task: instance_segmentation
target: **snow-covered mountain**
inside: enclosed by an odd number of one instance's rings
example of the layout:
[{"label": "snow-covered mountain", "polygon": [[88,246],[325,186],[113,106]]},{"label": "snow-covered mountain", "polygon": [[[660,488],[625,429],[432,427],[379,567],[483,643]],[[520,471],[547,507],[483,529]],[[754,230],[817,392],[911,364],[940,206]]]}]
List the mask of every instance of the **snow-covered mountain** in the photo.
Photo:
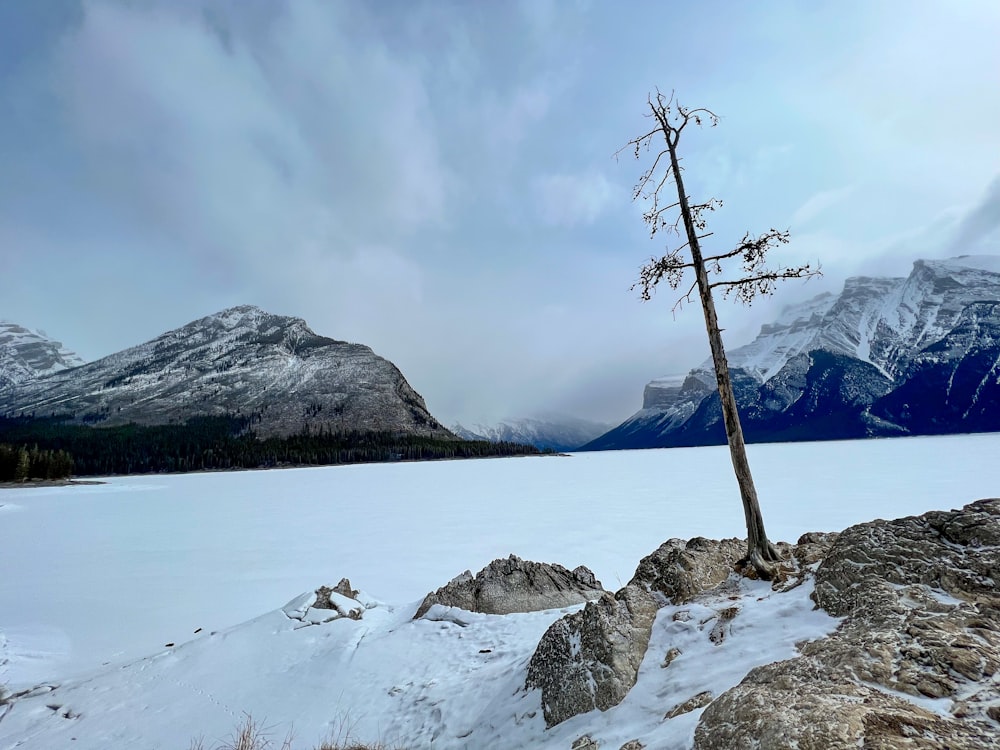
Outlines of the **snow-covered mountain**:
[{"label": "snow-covered mountain", "polygon": [[452,436],[428,411],[424,401],[392,363],[376,355],[369,347],[316,335],[301,319],[270,314],[254,306],[239,306],[210,315],[144,343],[74,369],[59,371],[0,390],[0,414],[70,415],[75,421],[101,425],[178,423],[197,416],[238,415],[253,419],[253,428],[260,436],[296,434],[304,430],[381,430],[401,433]]},{"label": "snow-covered mountain", "polygon": [[[1000,256],[964,256],[947,260],[917,260],[908,278],[848,278],[840,295],[824,293],[804,303],[786,308],[774,323],[763,326],[755,341],[727,352],[745,433],[750,441],[845,438],[897,434],[924,434],[1000,430]],[[592,449],[708,444],[726,442],[710,359],[683,377],[657,379],[646,385],[642,409],[625,422],[585,447]]]},{"label": "snow-covered mountain", "polygon": [[542,450],[571,451],[591,441],[608,431],[611,425],[564,415],[546,415],[538,417],[511,419],[504,420],[492,426],[476,425],[469,429],[458,423],[451,428],[456,435],[469,440],[486,440],[492,442],[508,442],[532,445]]},{"label": "snow-covered mountain", "polygon": [[15,323],[0,320],[0,390],[22,382],[34,379],[83,364],[83,360],[74,353],[65,348],[61,342],[51,339],[44,331],[27,329]]}]

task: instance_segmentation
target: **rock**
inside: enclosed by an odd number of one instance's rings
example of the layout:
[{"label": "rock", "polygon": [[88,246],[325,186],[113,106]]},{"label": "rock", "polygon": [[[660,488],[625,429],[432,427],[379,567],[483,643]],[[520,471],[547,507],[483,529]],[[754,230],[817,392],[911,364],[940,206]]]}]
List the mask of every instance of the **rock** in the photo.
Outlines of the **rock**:
[{"label": "rock", "polygon": [[1000,499],[989,499],[970,504],[960,511],[933,511],[920,516],[887,521],[875,521],[852,527],[842,534],[817,572],[815,598],[819,605],[834,615],[846,615],[871,605],[861,593],[882,582],[898,585],[921,584],[947,592],[961,599],[995,608],[1000,607],[1000,598],[995,577],[1000,569]]},{"label": "rock", "polygon": [[[378,604],[365,596],[366,602],[358,601],[357,597],[362,596],[360,592],[352,589],[349,581],[345,578],[335,587],[320,586],[315,592],[308,592],[300,595],[284,606],[282,610],[289,619],[297,620],[308,625],[322,624],[344,617],[355,620],[361,620],[366,609]],[[347,596],[344,591],[350,592],[353,596]]]},{"label": "rock", "polygon": [[953,750],[997,747],[996,730],[973,726],[937,714],[875,688],[850,681],[850,677],[830,679],[824,668],[812,660],[801,658],[755,668],[740,685],[724,693],[705,709],[695,733],[695,750],[740,750],[793,747],[803,750],[854,750],[858,748],[924,748],[938,750]]},{"label": "rock", "polygon": [[718,611],[715,624],[710,632],[709,637],[710,641],[717,646],[721,645],[729,634],[732,621],[733,621],[739,612],[739,607],[735,606],[731,606]]},{"label": "rock", "polygon": [[[316,601],[312,603],[311,608],[318,610],[333,610],[340,616],[358,620],[362,617],[365,607],[353,597],[357,596],[359,592],[351,590],[348,579],[342,579],[338,586],[332,589],[322,585],[316,592]],[[354,595],[348,596],[340,592],[344,587],[345,582],[347,583],[346,590]]]},{"label": "rock", "polygon": [[840,533],[810,532],[801,536],[793,549],[792,554],[803,568],[821,561],[827,554]]},{"label": "rock", "polygon": [[737,539],[713,540],[697,537],[690,540],[670,539],[651,554],[641,560],[630,583],[642,586],[666,602],[680,604],[723,583],[733,574],[734,566],[746,553],[746,541]]},{"label": "rock", "polygon": [[687,700],[675,706],[665,714],[664,719],[668,720],[709,705],[713,699],[713,694],[709,691],[703,691],[693,696]]},{"label": "rock", "polygon": [[350,580],[347,578],[342,578],[338,584],[333,589],[333,591],[350,599],[357,599],[360,593],[359,591],[352,588]]},{"label": "rock", "polygon": [[559,608],[583,603],[597,598],[605,591],[588,568],[581,566],[571,571],[560,565],[532,562],[512,555],[508,558],[495,560],[474,576],[468,570],[437,591],[427,594],[413,618],[421,618],[435,603],[486,614],[506,614]]},{"label": "rock", "polygon": [[957,750],[1000,747],[995,708],[1000,704],[1000,610],[995,582],[1000,574],[1000,500],[984,500],[954,511],[863,524],[849,528],[836,539],[816,573],[815,602],[844,621],[831,636],[801,646],[801,657],[753,669],[740,684],[719,696],[704,712],[694,738],[696,750],[711,750],[793,746],[803,750],[851,748],[926,748]]},{"label": "rock", "polygon": [[[641,560],[631,581],[614,595],[606,594],[577,613],[566,616],[552,625],[542,638],[529,665],[526,689],[539,688],[547,726],[551,727],[573,716],[595,709],[605,710],[619,704],[634,684],[651,635],[652,625],[659,607],[669,602],[682,603],[708,591],[718,589],[729,581],[735,564],[746,553],[746,542],[738,539],[710,540],[698,537],[687,541],[672,538]],[[724,639],[727,625],[736,614],[736,609],[730,615],[720,614],[718,639]]]},{"label": "rock", "polygon": [[571,746],[571,750],[598,750],[600,744],[589,735],[583,735],[574,741]]},{"label": "rock", "polygon": [[666,653],[662,662],[661,667],[665,668],[671,666],[670,665],[677,657],[681,655],[681,650],[675,647],[671,647]]},{"label": "rock", "polygon": [[634,683],[648,644],[653,622],[658,606],[655,598],[641,587],[629,584],[614,595],[606,592],[595,602],[590,602],[581,611],[568,615],[553,623],[543,636],[529,664],[525,686],[528,690],[539,688],[547,727],[551,727],[573,716],[595,709],[606,710],[620,703]]},{"label": "rock", "polygon": [[633,739],[623,744],[619,750],[643,750],[646,746],[641,742],[637,739]]}]

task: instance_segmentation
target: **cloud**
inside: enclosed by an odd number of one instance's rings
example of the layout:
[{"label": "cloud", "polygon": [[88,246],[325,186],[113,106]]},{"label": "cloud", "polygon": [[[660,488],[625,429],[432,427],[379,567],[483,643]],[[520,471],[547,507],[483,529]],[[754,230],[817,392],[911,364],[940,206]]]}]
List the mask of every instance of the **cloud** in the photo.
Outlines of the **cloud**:
[{"label": "cloud", "polygon": [[80,29],[63,40],[57,72],[60,92],[68,108],[67,122],[88,158],[93,181],[138,217],[171,233],[186,246],[236,259],[255,254],[295,256],[302,231],[321,223],[332,224],[343,239],[369,238],[373,232],[401,232],[444,221],[448,177],[440,159],[420,74],[393,56],[383,43],[360,45],[352,38],[343,7],[302,0],[287,6],[264,37],[222,35],[199,14],[174,5],[147,7],[90,2]]},{"label": "cloud", "polygon": [[[250,303],[304,318],[318,333],[365,343],[398,364],[440,419],[474,422],[565,404],[582,416],[626,417],[637,405],[645,379],[688,369],[706,357],[701,315],[693,308],[672,319],[670,293],[642,306],[629,288],[643,259],[662,253],[663,238],[650,239],[627,189],[645,164],[609,158],[628,137],[642,132],[645,95],[657,84],[724,115],[720,128],[685,131],[682,154],[686,188],[694,198],[719,197],[727,205],[711,216],[706,250],[726,251],[746,232],[802,221],[775,262],[822,261],[829,277],[812,284],[785,284],[773,304],[781,306],[851,273],[905,273],[915,257],[989,249],[997,236],[997,188],[983,201],[979,189],[998,173],[997,98],[987,96],[998,68],[996,2],[971,0],[954,8],[919,2],[900,15],[892,4],[850,7],[787,3],[771,9],[732,7],[719,1],[676,8],[648,3],[641,22],[606,3],[523,0],[519,3],[193,0],[76,0],[64,3],[3,3],[0,43],[14,32],[26,39],[0,46],[0,243],[5,273],[0,273],[0,315],[46,329],[87,355],[104,355],[231,304]],[[728,344],[744,344],[771,314],[768,300],[748,310],[719,305]],[[666,25],[690,32],[662,43]],[[717,54],[703,55],[709,37]]]},{"label": "cloud", "polygon": [[793,213],[791,220],[792,226],[808,224],[845,200],[855,191],[854,185],[820,192],[812,196]]},{"label": "cloud", "polygon": [[955,237],[951,245],[950,254],[973,254],[979,252],[1000,252],[1000,174],[991,181],[979,203],[967,213],[958,224],[955,230]]},{"label": "cloud", "polygon": [[490,97],[483,104],[483,118],[490,141],[499,146],[511,147],[523,140],[529,128],[547,114],[550,103],[549,95],[540,81],[526,86],[519,87],[511,94],[501,98]]},{"label": "cloud", "polygon": [[575,174],[555,174],[536,178],[533,183],[533,192],[537,201],[537,210],[544,223],[553,226],[569,227],[593,224],[616,199],[622,191],[610,183],[604,175],[596,172]]}]

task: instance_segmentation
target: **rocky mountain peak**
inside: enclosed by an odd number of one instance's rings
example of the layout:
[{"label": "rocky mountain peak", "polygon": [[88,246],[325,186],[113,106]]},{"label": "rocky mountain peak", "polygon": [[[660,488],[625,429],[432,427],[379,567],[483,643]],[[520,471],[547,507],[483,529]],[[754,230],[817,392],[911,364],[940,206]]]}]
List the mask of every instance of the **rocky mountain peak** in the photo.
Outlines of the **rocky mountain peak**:
[{"label": "rocky mountain peak", "polygon": [[0,321],[0,390],[19,383],[83,364],[83,360],[41,330],[32,330],[12,322]]},{"label": "rocky mountain peak", "polygon": [[167,332],[143,344],[121,351],[67,373],[57,373],[22,383],[0,395],[0,413],[60,414],[91,424],[162,424],[186,421],[192,417],[236,415],[247,419],[261,436],[295,434],[305,430],[339,432],[351,430],[451,436],[429,413],[423,400],[392,363],[376,355],[369,347],[317,335],[301,318],[274,315],[252,305],[232,307]]},{"label": "rocky mountain peak", "polygon": [[[838,295],[825,293],[800,304],[786,307],[774,322],[763,326],[756,340],[727,352],[747,438],[759,440],[843,438],[885,434],[921,434],[1000,429],[1000,334],[1000,256],[962,256],[944,260],[917,260],[906,278],[851,277]],[[697,445],[724,442],[711,361],[707,360],[684,378],[658,379],[646,385],[642,410],[587,448],[654,447],[672,445]]]}]

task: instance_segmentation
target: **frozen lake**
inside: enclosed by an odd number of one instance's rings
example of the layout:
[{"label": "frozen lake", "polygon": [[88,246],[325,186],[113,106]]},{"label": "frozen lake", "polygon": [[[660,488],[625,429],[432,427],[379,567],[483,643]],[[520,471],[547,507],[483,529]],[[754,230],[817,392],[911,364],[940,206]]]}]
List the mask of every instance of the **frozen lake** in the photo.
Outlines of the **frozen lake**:
[{"label": "frozen lake", "polygon": [[[590,567],[609,590],[629,580],[639,559],[668,538],[744,536],[743,514],[725,447],[578,454],[567,457],[493,459],[247,472],[111,478],[104,485],[0,490],[0,682],[15,686],[84,672],[104,664],[132,659],[189,639],[198,628],[208,631],[230,626],[279,607],[299,593],[349,577],[355,586],[382,600],[400,603],[416,600],[459,573],[513,553],[527,559]],[[792,541],[809,530],[837,530],[862,521],[957,507],[976,499],[1000,494],[1000,434],[749,446],[749,453],[770,538]]]}]

